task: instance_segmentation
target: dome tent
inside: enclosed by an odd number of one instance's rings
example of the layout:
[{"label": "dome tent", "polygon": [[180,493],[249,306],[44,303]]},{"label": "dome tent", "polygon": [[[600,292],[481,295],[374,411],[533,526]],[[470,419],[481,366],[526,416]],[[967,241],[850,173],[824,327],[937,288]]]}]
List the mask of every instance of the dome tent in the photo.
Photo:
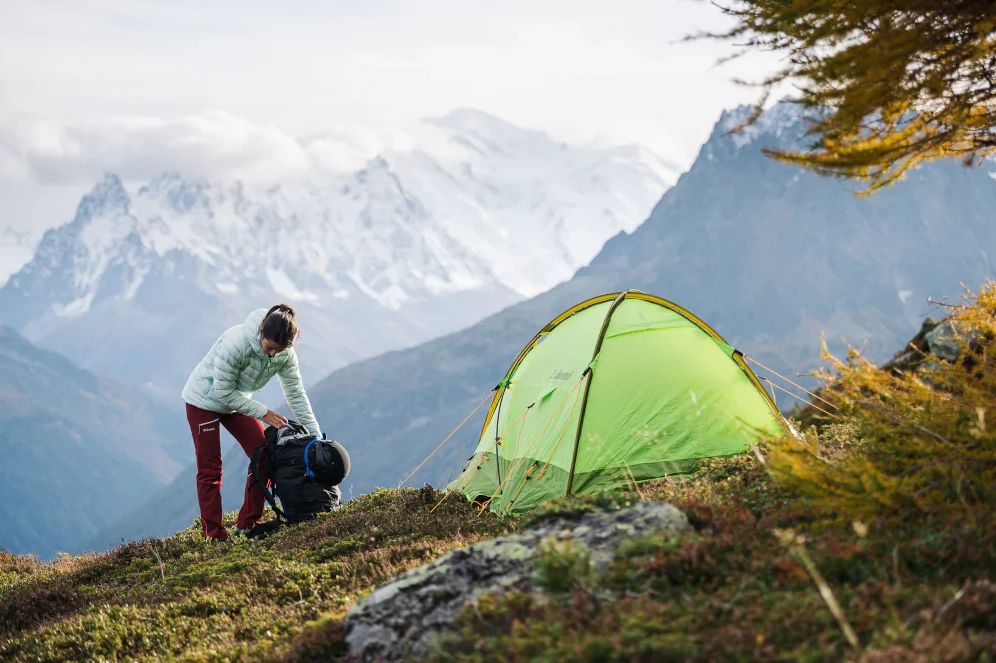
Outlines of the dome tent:
[{"label": "dome tent", "polygon": [[462,493],[470,500],[488,501],[494,511],[521,512],[560,496],[597,491],[692,470],[698,459],[745,452],[758,437],[783,433],[779,411],[741,355],[698,317],[670,302],[635,290],[598,296],[570,308],[545,326],[523,349],[496,388],[475,452],[448,489]]}]

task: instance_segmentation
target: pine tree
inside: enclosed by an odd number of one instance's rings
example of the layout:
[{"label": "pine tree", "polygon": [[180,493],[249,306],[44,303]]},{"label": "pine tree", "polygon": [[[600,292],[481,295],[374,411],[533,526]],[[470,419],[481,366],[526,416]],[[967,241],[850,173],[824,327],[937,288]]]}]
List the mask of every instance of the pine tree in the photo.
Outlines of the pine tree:
[{"label": "pine tree", "polygon": [[735,40],[743,47],[733,58],[759,48],[784,53],[787,64],[770,77],[748,85],[759,85],[765,91],[753,114],[742,126],[753,123],[773,88],[786,81],[798,85],[800,93],[795,101],[814,113],[807,134],[815,139],[808,151],[765,150],[770,157],[824,174],[863,181],[869,186],[858,195],[867,195],[901,178],[910,168],[927,161],[953,157],[975,166],[996,149],[996,3],[991,0],[738,0],[720,9],[737,22],[725,33],[705,33],[690,37]]}]

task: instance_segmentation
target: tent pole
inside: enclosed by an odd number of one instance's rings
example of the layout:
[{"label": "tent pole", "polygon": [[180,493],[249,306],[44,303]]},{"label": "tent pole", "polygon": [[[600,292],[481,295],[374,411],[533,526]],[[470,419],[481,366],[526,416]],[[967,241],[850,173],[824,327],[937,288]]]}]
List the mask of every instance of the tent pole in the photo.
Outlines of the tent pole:
[{"label": "tent pole", "polygon": [[497,407],[495,433],[495,455],[497,474],[497,480],[500,487],[501,485],[500,450],[498,447],[500,446],[500,433],[499,429],[500,425],[500,411],[502,402],[504,398],[505,390],[503,390],[501,395],[499,398]]},{"label": "tent pole", "polygon": [[589,299],[569,309],[543,327],[521,351],[512,364],[499,386],[499,390],[492,402],[481,430],[480,437],[484,436],[496,408],[499,396],[503,395],[504,383],[511,378],[519,364],[532,349],[542,336],[549,333],[565,320],[571,316],[590,307],[609,301],[613,298],[613,293]]},{"label": "tent pole", "polygon": [[[587,400],[593,378],[591,374],[592,370],[590,366],[583,372],[588,375],[583,396],[574,446],[565,495],[569,497],[571,493],[579,444],[586,408]],[[625,298],[627,294],[635,291],[629,290],[623,290],[616,298],[608,310],[595,345],[592,357],[592,361],[597,357],[606,334],[612,315]]]}]

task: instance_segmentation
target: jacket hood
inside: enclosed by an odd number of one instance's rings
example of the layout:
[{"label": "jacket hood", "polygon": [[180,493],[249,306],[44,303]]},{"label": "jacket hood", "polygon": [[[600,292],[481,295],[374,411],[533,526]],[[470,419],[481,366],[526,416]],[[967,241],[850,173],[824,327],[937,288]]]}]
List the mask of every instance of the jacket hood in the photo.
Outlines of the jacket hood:
[{"label": "jacket hood", "polygon": [[243,324],[243,332],[251,347],[255,353],[262,357],[267,356],[261,346],[259,335],[259,329],[268,309],[262,308],[253,311],[248,315]]}]

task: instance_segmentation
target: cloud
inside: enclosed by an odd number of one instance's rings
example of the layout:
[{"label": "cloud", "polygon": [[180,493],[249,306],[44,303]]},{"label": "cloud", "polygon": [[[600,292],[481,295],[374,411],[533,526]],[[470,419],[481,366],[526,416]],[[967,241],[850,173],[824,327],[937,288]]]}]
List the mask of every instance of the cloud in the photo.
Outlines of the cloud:
[{"label": "cloud", "polygon": [[30,181],[32,178],[26,163],[12,148],[6,145],[0,139],[0,180],[5,180],[15,182],[19,182]]},{"label": "cloud", "polygon": [[752,59],[745,72],[730,64],[721,71],[711,70],[714,61],[734,48],[710,42],[676,43],[683,35],[700,29],[722,30],[730,20],[709,3],[680,0],[551,0],[542,3],[514,0],[498,3],[433,0],[415,3],[398,0],[275,3],[259,0],[178,1],[142,4],[125,0],[75,0],[71,2],[7,3],[0,26],[0,89],[73,127],[85,119],[128,113],[153,117],[177,117],[217,108],[278,127],[291,136],[322,131],[338,123],[381,125],[412,122],[460,107],[478,107],[516,123],[571,135],[625,133],[628,141],[645,134],[670,132],[686,152],[695,152],[723,108],[758,96],[731,84],[730,76],[761,77],[776,58]]},{"label": "cloud", "polygon": [[437,159],[463,159],[466,149],[450,141],[449,131],[424,120],[389,126],[340,125],[325,131],[293,137],[276,127],[257,125],[228,113],[216,112],[167,119],[139,116],[122,117],[67,125],[38,115],[0,118],[0,182],[29,182],[41,185],[88,185],[110,171],[126,181],[145,182],[167,172],[183,173],[184,177],[269,183],[301,177],[307,179],[356,172],[376,156],[402,153],[414,149],[428,150]]},{"label": "cloud", "polygon": [[148,181],[168,171],[182,173],[185,177],[269,183],[300,177],[311,178],[355,172],[379,154],[386,155],[427,148],[436,158],[462,158],[464,149],[452,143],[446,130],[421,121],[389,126],[340,125],[325,131],[293,137],[276,127],[257,125],[228,113],[216,112],[165,119],[141,116],[122,117],[68,125],[36,115],[0,118],[0,182],[29,182],[41,185],[88,185],[110,171],[126,181]]},{"label": "cloud", "polygon": [[148,180],[167,170],[182,172],[190,176],[212,178],[237,178],[247,180],[272,180],[305,172],[312,162],[300,142],[275,127],[257,125],[225,112],[212,112],[166,119],[141,116],[126,116],[72,124],[63,124],[39,117],[22,117],[0,122],[0,176],[27,173],[36,181],[46,184],[63,184],[93,181],[105,172],[113,172],[127,180]]}]

